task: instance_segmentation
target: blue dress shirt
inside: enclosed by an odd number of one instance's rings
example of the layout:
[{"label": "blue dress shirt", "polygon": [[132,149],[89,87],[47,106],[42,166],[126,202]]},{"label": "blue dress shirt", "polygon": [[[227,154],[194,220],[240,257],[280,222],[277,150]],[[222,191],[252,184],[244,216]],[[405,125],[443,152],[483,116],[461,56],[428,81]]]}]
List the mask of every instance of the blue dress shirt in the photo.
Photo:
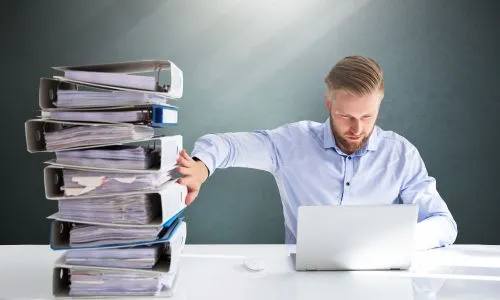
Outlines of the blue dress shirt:
[{"label": "blue dress shirt", "polygon": [[274,175],[283,205],[286,237],[286,243],[295,243],[298,207],[302,205],[343,205],[412,203],[419,205],[419,211],[416,235],[416,249],[425,249],[453,244],[457,234],[457,226],[447,206],[437,191],[435,178],[429,176],[419,152],[408,140],[393,132],[383,130],[376,125],[366,145],[361,149],[350,155],[346,155],[336,146],[329,119],[322,123],[303,121],[284,125],[272,130],[262,130],[250,132],[207,134],[196,141],[192,154],[205,163],[211,176],[216,168],[243,167],[264,170]]}]

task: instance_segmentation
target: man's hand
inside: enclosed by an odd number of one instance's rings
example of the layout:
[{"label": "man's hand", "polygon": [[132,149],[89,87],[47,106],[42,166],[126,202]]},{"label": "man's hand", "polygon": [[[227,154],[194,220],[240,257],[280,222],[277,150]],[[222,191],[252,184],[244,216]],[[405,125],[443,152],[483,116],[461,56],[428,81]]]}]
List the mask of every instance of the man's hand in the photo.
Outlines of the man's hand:
[{"label": "man's hand", "polygon": [[208,177],[208,170],[205,164],[201,161],[196,161],[191,158],[184,149],[181,152],[177,161],[178,166],[177,169],[178,172],[184,176],[176,181],[180,184],[187,186],[188,193],[185,202],[187,206],[192,203],[198,195],[201,185],[205,182]]}]

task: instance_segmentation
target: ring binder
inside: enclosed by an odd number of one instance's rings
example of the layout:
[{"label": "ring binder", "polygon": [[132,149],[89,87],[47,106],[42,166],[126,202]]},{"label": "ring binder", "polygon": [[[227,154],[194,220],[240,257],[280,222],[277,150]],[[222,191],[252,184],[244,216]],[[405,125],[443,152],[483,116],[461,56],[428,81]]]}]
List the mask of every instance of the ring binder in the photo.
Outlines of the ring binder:
[{"label": "ring binder", "polygon": [[112,124],[117,123],[130,123],[140,125],[146,125],[154,127],[165,127],[178,125],[178,108],[173,106],[153,104],[151,105],[143,105],[137,106],[100,108],[70,109],[58,109],[42,110],[41,118],[45,120],[70,121],[77,122],[85,122],[108,123]]},{"label": "ring binder", "polygon": [[[155,205],[159,206],[159,213],[156,218],[152,219],[149,223],[143,224],[135,224],[134,226],[142,227],[149,227],[168,226],[177,219],[186,207],[185,200],[187,193],[187,188],[173,181],[169,181],[158,188],[138,191],[109,193],[110,194],[98,195],[65,196],[62,192],[49,183],[45,185],[46,191],[46,198],[50,200],[63,201],[93,200],[98,201],[105,198],[109,199],[113,198],[117,198],[134,195],[144,195],[153,201]],[[83,222],[80,220],[72,220],[59,217],[57,213],[48,216],[49,219],[53,219],[70,222]],[[85,222],[101,225],[111,225],[104,222]],[[132,226],[132,224],[126,224],[122,223],[110,224],[112,225],[120,224],[123,226]]]},{"label": "ring binder", "polygon": [[[132,242],[124,242],[94,246],[70,246],[70,238],[71,222],[52,220],[51,227],[50,246],[52,250],[67,250],[74,249],[72,250],[85,249],[99,249],[122,248],[141,246],[147,246],[159,244],[170,241],[173,236],[174,238],[179,231],[181,235],[186,233],[186,225],[183,217],[178,218],[167,227],[162,227],[161,231],[162,235],[155,238],[142,241]],[[118,225],[114,225],[113,228],[131,228]],[[60,234],[58,229],[62,226],[65,229]]]},{"label": "ring binder", "polygon": [[68,109],[78,109],[112,107],[116,108],[150,104],[167,105],[172,101],[178,101],[178,99],[173,99],[165,97],[165,95],[152,94],[147,92],[136,90],[129,90],[125,91],[119,90],[114,90],[108,87],[100,87],[90,86],[86,83],[80,83],[65,81],[59,78],[53,78],[41,77],[39,87],[39,107],[43,110],[49,110],[65,108]]},{"label": "ring binder", "polygon": [[[45,162],[55,167],[66,168],[74,168],[86,170],[115,171],[123,173],[158,173],[170,171],[174,169],[176,165],[178,157],[183,146],[183,139],[181,135],[175,135],[173,136],[159,136],[148,140],[140,141],[135,141],[120,143],[112,143],[99,145],[90,149],[84,147],[80,148],[75,148],[71,150],[56,151],[56,159],[52,159]],[[133,147],[144,147],[148,150],[144,150],[150,155],[150,163],[147,168],[143,168],[125,167],[125,164],[120,164],[120,158],[119,149],[109,150],[112,146]],[[88,158],[85,160],[79,160],[76,158],[72,160],[68,159],[61,161],[58,157],[72,153],[88,152],[92,150],[95,151],[103,151],[114,152],[111,154],[108,153],[106,157],[113,155],[114,160],[106,160],[102,154],[101,159],[94,156],[94,159]]]},{"label": "ring binder", "polygon": [[[58,80],[98,87],[129,91],[134,90],[139,90],[168,98],[177,99],[182,97],[183,91],[183,73],[175,64],[168,60],[143,60],[141,61],[131,61],[92,65],[70,66],[58,66],[52,68],[64,72],[64,76],[53,76]],[[170,71],[170,82],[160,82],[160,74],[162,70],[166,70]],[[130,75],[137,73],[144,73],[147,72],[154,72],[154,77],[135,75]]]},{"label": "ring binder", "polygon": [[[112,143],[122,143],[152,139],[154,135],[154,129],[148,126],[125,123],[98,123],[65,121],[60,121],[48,119],[32,119],[25,122],[25,132],[27,148],[28,152],[32,153],[41,152],[51,152],[63,150],[89,148]],[[70,129],[74,127],[81,127],[83,133],[87,134],[89,138],[85,139],[80,138],[74,143],[69,140],[75,135],[64,136],[66,135],[56,137],[58,142],[50,147],[47,143],[47,133],[53,133],[57,131],[62,131],[62,129]]]}]

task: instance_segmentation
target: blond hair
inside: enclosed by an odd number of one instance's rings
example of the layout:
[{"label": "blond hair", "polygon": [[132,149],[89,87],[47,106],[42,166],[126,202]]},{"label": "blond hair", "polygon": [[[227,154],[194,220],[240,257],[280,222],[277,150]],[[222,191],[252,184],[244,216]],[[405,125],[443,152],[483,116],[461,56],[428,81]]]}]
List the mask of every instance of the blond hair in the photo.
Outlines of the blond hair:
[{"label": "blond hair", "polygon": [[344,90],[359,95],[367,95],[375,91],[384,92],[384,83],[382,67],[372,58],[363,56],[356,55],[354,56],[348,56],[338,61],[325,78],[325,82],[330,92],[333,92],[337,90]]}]

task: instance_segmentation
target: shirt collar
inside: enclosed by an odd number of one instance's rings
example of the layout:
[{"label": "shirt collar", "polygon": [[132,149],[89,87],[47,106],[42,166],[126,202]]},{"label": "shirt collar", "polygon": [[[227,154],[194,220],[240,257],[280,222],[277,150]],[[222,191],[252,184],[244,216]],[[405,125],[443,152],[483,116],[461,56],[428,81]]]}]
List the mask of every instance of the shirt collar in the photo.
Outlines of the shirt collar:
[{"label": "shirt collar", "polygon": [[325,149],[328,148],[336,148],[336,146],[333,134],[331,128],[330,122],[330,118],[327,118],[327,119],[323,125],[323,144]]},{"label": "shirt collar", "polygon": [[378,126],[374,126],[373,132],[369,138],[366,148],[369,151],[375,151],[379,148],[378,147],[380,140],[380,129]]},{"label": "shirt collar", "polygon": [[[324,148],[333,148],[339,153],[344,153],[337,147],[334,136],[332,132],[330,122],[330,117],[324,122],[323,135],[323,144]],[[378,149],[379,141],[379,134],[380,128],[376,125],[371,135],[365,148],[358,151],[363,152],[364,150],[371,151],[375,151]]]}]

